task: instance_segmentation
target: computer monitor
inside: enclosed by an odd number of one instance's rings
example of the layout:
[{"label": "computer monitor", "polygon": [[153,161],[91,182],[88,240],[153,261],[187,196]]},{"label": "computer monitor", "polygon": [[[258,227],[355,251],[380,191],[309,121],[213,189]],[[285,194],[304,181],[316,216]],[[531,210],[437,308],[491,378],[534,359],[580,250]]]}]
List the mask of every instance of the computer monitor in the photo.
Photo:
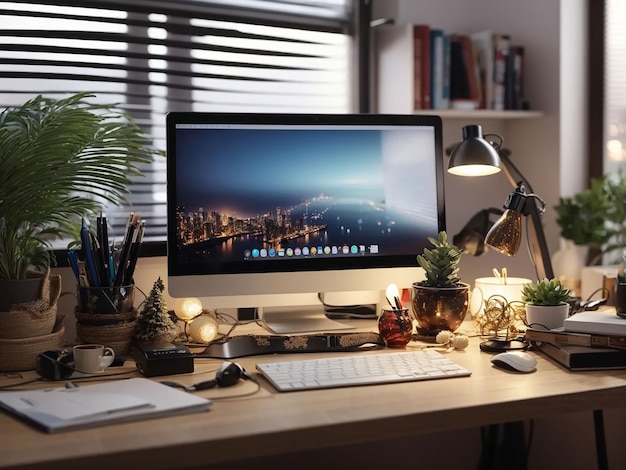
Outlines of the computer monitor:
[{"label": "computer monitor", "polygon": [[168,289],[172,297],[200,297],[207,308],[260,308],[268,328],[275,333],[330,330],[347,328],[343,323],[328,324],[323,305],[376,304],[390,282],[402,288],[424,278],[415,256],[431,243],[426,239],[445,229],[441,120],[438,116],[395,115],[226,114],[222,113],[174,112],[167,115]]}]

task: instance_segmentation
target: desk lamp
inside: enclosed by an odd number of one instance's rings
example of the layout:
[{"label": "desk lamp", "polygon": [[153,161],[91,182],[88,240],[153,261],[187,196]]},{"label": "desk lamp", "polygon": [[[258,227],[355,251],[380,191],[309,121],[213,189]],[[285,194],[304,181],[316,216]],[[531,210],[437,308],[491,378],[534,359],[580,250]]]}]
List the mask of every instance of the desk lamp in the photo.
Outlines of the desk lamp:
[{"label": "desk lamp", "polygon": [[[532,228],[532,244],[535,251],[531,257],[538,279],[548,278],[552,279],[554,275],[540,216],[545,211],[545,202],[538,196],[533,193],[529,183],[509,158],[510,152],[502,148],[503,137],[493,134],[488,134],[483,137],[481,126],[477,125],[464,126],[462,133],[463,141],[449,150],[450,158],[448,172],[459,176],[482,176],[494,174],[502,170],[515,189],[507,198],[504,204],[505,211],[484,236],[484,243],[509,256],[515,255],[519,248],[522,235],[522,215],[530,217],[529,221]],[[523,342],[512,340],[492,339],[481,344],[481,350],[495,351],[527,348]],[[495,138],[495,142],[486,140],[490,137]],[[520,180],[513,178],[513,171]]]},{"label": "desk lamp", "polygon": [[[487,134],[483,137],[481,125],[468,125],[463,128],[463,141],[447,151],[450,155],[448,172],[459,176],[482,176],[494,174],[502,170],[515,189],[507,198],[504,204],[505,211],[485,235],[485,243],[498,251],[511,256],[516,254],[520,245],[522,235],[521,224],[521,215],[530,216],[534,253],[531,257],[538,279],[553,278],[554,274],[540,216],[545,211],[545,202],[533,192],[530,184],[509,158],[510,152],[502,147],[503,138],[495,134]],[[487,138],[496,138],[497,142],[488,141]],[[517,181],[513,175],[513,171],[518,176]]]}]

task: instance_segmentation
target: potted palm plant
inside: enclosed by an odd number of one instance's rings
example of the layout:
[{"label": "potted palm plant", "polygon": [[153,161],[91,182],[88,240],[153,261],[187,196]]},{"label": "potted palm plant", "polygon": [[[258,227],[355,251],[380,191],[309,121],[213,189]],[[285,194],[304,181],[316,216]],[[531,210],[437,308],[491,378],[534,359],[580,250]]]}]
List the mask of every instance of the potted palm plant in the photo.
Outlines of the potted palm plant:
[{"label": "potted palm plant", "polygon": [[544,279],[534,282],[525,284],[522,289],[522,301],[525,302],[526,320],[528,326],[534,328],[539,328],[552,329],[562,327],[565,319],[569,316],[571,295],[570,290],[565,287],[557,277],[550,279]]},{"label": "potted palm plant", "polygon": [[417,256],[418,263],[425,273],[426,280],[413,283],[412,288],[412,306],[418,325],[417,332],[428,336],[433,336],[443,330],[455,331],[462,323],[467,313],[469,305],[469,285],[460,281],[458,275],[459,263],[463,253],[459,248],[448,242],[446,231],[441,231],[437,238],[429,237],[429,241],[434,245],[434,249],[425,248],[422,254]]},{"label": "potted palm plant", "polygon": [[117,205],[126,201],[125,195],[133,177],[140,175],[139,164],[150,161],[158,152],[147,146],[148,138],[132,119],[114,105],[92,104],[93,94],[79,93],[63,99],[56,100],[38,96],[19,106],[7,108],[0,115],[0,301],[0,311],[6,311],[8,306],[28,300],[32,293],[40,290],[39,284],[41,276],[35,276],[35,285],[30,294],[11,296],[21,291],[18,286],[29,283],[33,271],[45,271],[55,263],[51,242],[54,238],[75,236],[81,217],[89,217],[101,210],[104,201]]},{"label": "potted palm plant", "polygon": [[141,175],[139,164],[150,162],[158,152],[147,146],[148,138],[132,119],[114,105],[92,104],[93,94],[80,93],[58,100],[38,96],[19,106],[7,108],[0,115],[0,371],[26,370],[35,368],[37,354],[48,349],[59,349],[63,344],[63,315],[57,315],[57,302],[61,289],[61,276],[50,274],[50,266],[55,264],[51,241],[60,237],[76,238],[82,217],[89,219],[107,202],[116,205],[124,201],[133,177]]}]

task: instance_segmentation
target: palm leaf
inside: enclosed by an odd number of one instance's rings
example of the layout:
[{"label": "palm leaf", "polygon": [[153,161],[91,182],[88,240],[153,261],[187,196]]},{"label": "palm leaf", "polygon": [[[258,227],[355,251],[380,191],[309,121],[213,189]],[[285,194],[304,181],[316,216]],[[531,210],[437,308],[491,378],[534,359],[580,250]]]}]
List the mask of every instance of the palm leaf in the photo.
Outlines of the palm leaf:
[{"label": "palm leaf", "polygon": [[140,164],[147,163],[161,153],[148,146],[148,138],[127,114],[110,105],[93,104],[88,101],[94,96],[88,93],[80,93],[61,100],[53,100],[39,96],[18,107],[5,109],[0,115],[0,226],[4,229],[0,246],[0,278],[22,278],[29,266],[46,267],[52,261],[44,235],[62,236],[71,235],[73,223],[80,218],[98,212],[105,201],[117,205],[128,202],[126,196],[133,177],[141,176]]}]

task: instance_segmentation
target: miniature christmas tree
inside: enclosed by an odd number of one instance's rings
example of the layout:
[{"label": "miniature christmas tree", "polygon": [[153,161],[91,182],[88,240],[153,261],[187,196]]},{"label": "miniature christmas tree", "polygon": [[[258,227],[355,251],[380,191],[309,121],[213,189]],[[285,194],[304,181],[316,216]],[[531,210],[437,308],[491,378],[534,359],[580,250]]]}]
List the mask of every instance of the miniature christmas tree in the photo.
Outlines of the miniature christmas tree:
[{"label": "miniature christmas tree", "polygon": [[137,319],[137,327],[135,333],[135,339],[140,342],[150,342],[154,343],[169,342],[176,338],[176,327],[169,315],[163,293],[165,288],[163,281],[159,277],[155,283],[146,300],[144,306]]}]

